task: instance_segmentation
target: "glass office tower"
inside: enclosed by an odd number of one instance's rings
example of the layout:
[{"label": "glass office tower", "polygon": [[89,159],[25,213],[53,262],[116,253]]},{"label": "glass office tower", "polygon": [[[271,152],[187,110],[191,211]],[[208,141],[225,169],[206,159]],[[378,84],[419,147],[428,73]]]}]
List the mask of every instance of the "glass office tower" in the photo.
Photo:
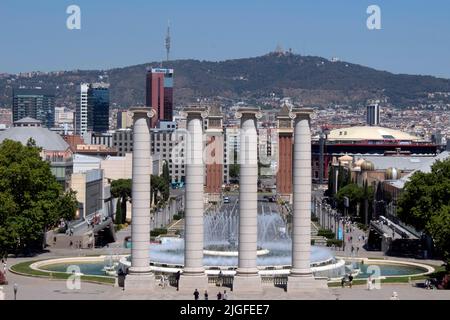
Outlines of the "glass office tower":
[{"label": "glass office tower", "polygon": [[54,91],[37,88],[35,89],[13,89],[13,122],[28,117],[41,121],[46,127],[51,128],[54,126],[55,116],[55,95]]}]

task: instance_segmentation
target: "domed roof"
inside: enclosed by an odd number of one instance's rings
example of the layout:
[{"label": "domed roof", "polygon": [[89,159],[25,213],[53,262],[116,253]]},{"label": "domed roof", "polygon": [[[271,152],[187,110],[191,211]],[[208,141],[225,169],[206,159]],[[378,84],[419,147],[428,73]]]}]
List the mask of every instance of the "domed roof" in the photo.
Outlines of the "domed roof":
[{"label": "domed roof", "polygon": [[41,126],[41,122],[38,120],[30,118],[24,118],[20,120],[15,122],[14,121],[14,126],[0,133],[0,143],[7,139],[16,141],[20,142],[25,145],[31,137],[35,141],[37,146],[41,147],[45,150],[54,151],[63,151],[68,150],[69,146],[60,135],[45,128]]},{"label": "domed roof", "polygon": [[375,126],[353,126],[355,127],[350,127],[331,130],[328,136],[328,141],[351,141],[374,140],[391,140],[414,141],[420,141],[423,139],[398,130],[383,127]]},{"label": "domed roof", "polygon": [[347,154],[345,154],[345,155],[338,158],[339,161],[342,162],[340,161],[345,161],[350,162],[348,161],[353,161],[353,157],[352,157]]},{"label": "domed roof", "polygon": [[387,169],[385,173],[386,180],[397,180],[399,177],[399,170],[396,168],[391,167]]},{"label": "domed roof", "polygon": [[375,170],[375,166],[374,165],[371,161],[365,160],[361,165],[361,170],[367,171],[371,171]]}]

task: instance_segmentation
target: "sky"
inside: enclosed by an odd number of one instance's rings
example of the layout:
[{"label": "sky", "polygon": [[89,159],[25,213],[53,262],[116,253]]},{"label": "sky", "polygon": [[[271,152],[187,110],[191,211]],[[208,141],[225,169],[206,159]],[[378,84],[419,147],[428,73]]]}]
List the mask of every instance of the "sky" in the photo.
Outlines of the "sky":
[{"label": "sky", "polygon": [[[13,73],[32,71],[52,71],[82,69],[106,69],[163,60],[165,56],[164,40],[168,21],[170,19],[172,44],[171,59],[194,59],[216,61],[262,55],[274,50],[279,43],[286,50],[291,48],[296,54],[321,56],[327,58],[337,57],[342,60],[396,73],[421,74],[450,78],[450,1],[446,0],[307,0],[159,0],[70,0],[0,0],[0,72]],[[66,12],[68,5],[79,5],[81,12],[81,30],[69,30],[65,24],[69,16]],[[369,5],[378,5],[381,11],[381,30],[368,30],[366,23],[370,15],[366,12]]]}]

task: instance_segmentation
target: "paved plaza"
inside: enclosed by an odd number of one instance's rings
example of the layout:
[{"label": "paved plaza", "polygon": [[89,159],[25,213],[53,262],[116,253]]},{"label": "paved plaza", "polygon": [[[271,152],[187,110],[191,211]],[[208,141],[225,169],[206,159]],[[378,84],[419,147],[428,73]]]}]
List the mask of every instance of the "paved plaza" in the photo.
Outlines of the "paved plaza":
[{"label": "paved plaza", "polygon": [[[152,293],[136,294],[125,292],[122,288],[109,285],[104,285],[82,282],[80,290],[68,290],[65,281],[21,276],[8,271],[7,276],[10,285],[3,286],[7,300],[14,299],[13,284],[17,282],[18,288],[17,300],[145,300],[193,300],[193,293],[179,293],[174,287],[158,288]],[[382,284],[380,289],[367,290],[365,285],[355,285],[351,288],[332,287],[327,290],[319,289],[309,292],[291,295],[280,288],[264,286],[262,293],[254,295],[250,294],[244,295],[235,294],[226,287],[208,286],[209,300],[215,300],[218,292],[227,290],[229,300],[286,300],[290,299],[299,300],[389,300],[393,292],[396,291],[400,300],[418,299],[423,300],[450,300],[450,290],[429,290],[415,287],[410,284]],[[131,228],[129,227],[117,232],[117,241],[104,248],[88,249],[81,250],[77,249],[55,249],[31,258],[8,258],[8,267],[24,261],[65,257],[122,254],[130,254],[130,249],[124,248],[124,238],[130,235]],[[356,255],[351,253],[351,246],[359,246],[358,257],[368,257],[387,258],[391,260],[410,261],[434,265],[440,265],[443,261],[435,260],[420,260],[390,257],[386,257],[380,252],[366,251],[363,246],[363,242],[356,239],[364,232],[356,228],[351,233],[354,239],[351,245],[347,245],[345,252],[338,250],[334,252],[338,256],[347,257]],[[276,210],[275,204],[259,204],[266,207],[258,210]],[[233,208],[234,196],[230,204],[228,209]],[[200,292],[200,298],[203,299],[203,292]]]},{"label": "paved plaza", "polygon": [[[126,292],[121,288],[108,285],[102,285],[82,282],[80,290],[68,290],[65,281],[19,276],[10,273],[8,277],[11,284],[3,287],[7,300],[14,299],[13,288],[14,283],[18,284],[17,300],[193,300],[192,293],[181,294],[173,287],[162,288],[158,286],[153,293],[137,294]],[[428,290],[414,287],[409,284],[382,284],[380,289],[367,290],[365,285],[342,288],[319,289],[306,293],[290,295],[282,289],[273,287],[265,287],[262,294],[252,295],[236,295],[227,288],[211,285],[208,290],[210,300],[215,300],[218,292],[227,291],[229,300],[285,300],[289,299],[300,300],[389,300],[393,292],[397,292],[400,300],[418,299],[423,300],[450,300],[450,290]],[[203,300],[203,291],[199,297]]]}]

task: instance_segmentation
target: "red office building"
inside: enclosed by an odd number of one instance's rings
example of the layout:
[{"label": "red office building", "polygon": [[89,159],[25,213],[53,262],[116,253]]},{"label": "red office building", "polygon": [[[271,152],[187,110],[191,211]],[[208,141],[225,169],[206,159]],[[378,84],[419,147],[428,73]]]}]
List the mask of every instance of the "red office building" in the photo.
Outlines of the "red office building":
[{"label": "red office building", "polygon": [[173,121],[173,69],[153,68],[147,72],[146,85],[146,105],[155,111],[155,115],[152,119],[152,128],[156,127],[160,121]]}]

